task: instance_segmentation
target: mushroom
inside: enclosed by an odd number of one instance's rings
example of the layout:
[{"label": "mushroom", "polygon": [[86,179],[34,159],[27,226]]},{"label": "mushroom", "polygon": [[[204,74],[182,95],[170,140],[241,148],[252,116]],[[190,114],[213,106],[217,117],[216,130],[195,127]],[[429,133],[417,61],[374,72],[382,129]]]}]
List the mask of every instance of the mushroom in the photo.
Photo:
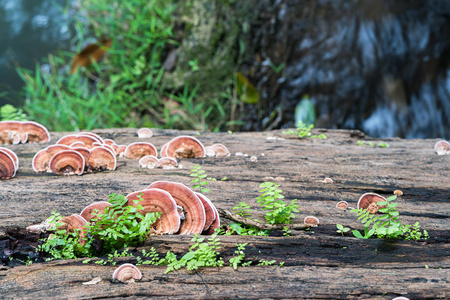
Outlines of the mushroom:
[{"label": "mushroom", "polygon": [[148,128],[142,128],[137,131],[137,134],[140,139],[141,138],[149,138],[153,136],[153,132]]},{"label": "mushroom", "polygon": [[126,145],[116,145],[118,146],[114,149],[115,151],[117,156],[122,157],[124,157],[124,154],[127,147]]},{"label": "mushroom", "polygon": [[33,158],[32,163],[33,170],[38,173],[41,172],[46,172],[50,170],[49,167],[49,163],[53,155],[61,151],[66,150],[73,150],[72,148],[66,145],[52,145],[48,147],[41,150],[37,152]]},{"label": "mushroom", "polygon": [[0,147],[0,151],[3,151],[9,154],[11,157],[13,161],[15,166],[15,170],[17,171],[19,166],[19,161],[17,156],[13,151],[9,149],[4,147]]},{"label": "mushroom", "polygon": [[4,150],[0,150],[0,180],[9,179],[15,176],[16,172],[16,165],[13,158],[8,152]]},{"label": "mushroom", "polygon": [[441,140],[436,143],[434,147],[435,152],[439,155],[445,155],[450,154],[450,143],[444,140]]},{"label": "mushroom", "polygon": [[79,134],[75,135],[74,134],[70,135],[67,135],[63,137],[56,142],[56,144],[68,145],[68,146],[74,143],[75,142],[80,141],[84,143],[86,148],[90,149],[93,148],[93,143],[97,142],[101,142],[95,137],[90,135],[84,134]]},{"label": "mushroom", "polygon": [[160,166],[160,162],[156,156],[152,155],[147,155],[140,158],[139,163],[139,165],[143,168],[153,169],[158,167]]},{"label": "mushroom", "polygon": [[79,241],[80,245],[85,245],[86,241],[85,239],[86,235],[86,226],[88,222],[81,216],[76,214],[72,214],[71,216],[64,217],[57,222],[60,223],[65,223],[62,225],[58,226],[58,230],[65,230],[69,232],[75,232],[77,229],[79,232]]},{"label": "mushroom", "polygon": [[129,144],[126,149],[124,153],[125,158],[139,159],[143,157],[143,156],[150,155],[157,156],[157,151],[155,147],[155,146],[150,143],[142,142],[134,142],[136,143]]},{"label": "mushroom", "polygon": [[216,229],[220,227],[220,217],[217,210],[215,206],[213,205],[212,207],[215,215],[215,219],[214,221],[209,228],[201,233],[204,235],[210,235],[214,234]]},{"label": "mushroom", "polygon": [[227,148],[222,144],[215,144],[211,146],[215,153],[215,156],[219,158],[222,157],[226,157],[231,155]]},{"label": "mushroom", "polygon": [[75,174],[80,175],[84,172],[85,162],[83,155],[78,152],[74,150],[63,150],[53,155],[49,163],[49,167],[52,172],[62,175],[71,175]]},{"label": "mushroom", "polygon": [[92,132],[88,132],[82,131],[84,132],[81,132],[77,135],[85,135],[90,136],[96,139],[99,143],[104,144],[104,141],[99,135]]},{"label": "mushroom", "polygon": [[118,267],[114,272],[112,276],[113,281],[119,281],[125,283],[132,283],[136,280],[140,280],[142,278],[142,274],[137,267],[131,264],[127,263],[125,263]]},{"label": "mushroom", "polygon": [[162,189],[170,193],[176,202],[176,204],[182,206],[185,211],[185,220],[181,223],[180,227],[179,234],[201,234],[205,225],[206,216],[204,207],[201,201],[195,193],[190,189],[186,186],[180,183],[165,181],[158,181],[151,184],[148,188],[157,188]]},{"label": "mushroom", "polygon": [[164,144],[161,148],[160,152],[160,156],[161,158],[163,157],[167,157],[167,147],[169,143]]},{"label": "mushroom", "polygon": [[28,136],[27,141],[30,142],[43,143],[50,142],[51,138],[49,133],[46,127],[36,122],[30,121],[26,121],[22,123],[22,132],[26,132]]},{"label": "mushroom", "polygon": [[205,149],[205,155],[208,157],[214,157],[216,155],[214,150],[212,146],[206,146]]},{"label": "mushroom", "polygon": [[394,190],[393,194],[397,196],[398,196],[398,197],[403,195],[403,191],[399,190]]},{"label": "mushroom", "polygon": [[205,149],[203,145],[200,141],[195,138],[188,136],[180,136],[171,140],[167,146],[166,150],[167,156],[177,159],[182,158],[200,158],[205,157]]},{"label": "mushroom", "polygon": [[128,206],[137,206],[135,200],[142,199],[139,203],[143,208],[142,214],[144,215],[148,213],[157,212],[161,212],[161,217],[152,225],[154,230],[155,234],[175,234],[180,228],[180,216],[177,210],[177,205],[171,194],[164,190],[157,188],[150,188],[145,190],[132,193],[126,196]]},{"label": "mushroom", "polygon": [[89,159],[91,154],[91,150],[88,149],[84,147],[70,147],[73,149],[70,149],[79,152],[83,157],[85,161],[85,169],[86,171],[89,165]]},{"label": "mushroom", "polygon": [[313,216],[306,216],[304,220],[304,224],[306,224],[310,225],[314,227],[317,227],[319,224],[319,219]]},{"label": "mushroom", "polygon": [[91,153],[90,153],[88,165],[89,165],[88,170],[92,171],[115,170],[116,166],[116,156],[114,152],[109,149],[105,147],[95,147],[91,149]]},{"label": "mushroom", "polygon": [[383,201],[387,200],[383,197],[377,194],[373,193],[366,193],[362,195],[358,201],[357,206],[358,209],[364,209],[368,210],[371,214],[377,213],[380,208],[384,208],[387,206],[383,206],[377,205],[377,202]]},{"label": "mushroom", "polygon": [[98,201],[100,202],[95,202],[89,205],[82,210],[80,214],[88,223],[95,223],[99,221],[99,220],[94,221],[96,222],[90,222],[94,218],[99,218],[95,215],[99,214],[103,214],[106,208],[107,207],[111,206],[111,203],[104,201]]},{"label": "mushroom", "polygon": [[105,139],[103,140],[104,144],[111,145],[111,146],[113,145],[117,145],[114,140],[110,139]]},{"label": "mushroom", "polygon": [[114,155],[115,156],[116,156],[116,152],[113,146],[111,145],[106,144],[102,144],[99,146],[109,149]]},{"label": "mushroom", "polygon": [[336,207],[341,209],[346,210],[348,209],[348,203],[345,201],[339,201],[336,205]]},{"label": "mushroom", "polygon": [[77,141],[73,143],[70,145],[68,145],[72,148],[79,147],[85,147],[85,143],[81,141]]},{"label": "mushroom", "polygon": [[198,196],[202,203],[204,207],[205,211],[205,225],[203,229],[203,231],[206,231],[212,224],[215,220],[216,217],[215,214],[213,207],[214,206],[210,200],[204,195],[200,193],[196,192],[194,193]]},{"label": "mushroom", "polygon": [[178,163],[176,159],[169,157],[161,157],[163,158],[159,159],[160,167],[164,169],[173,169],[177,167],[178,165]]},{"label": "mushroom", "polygon": [[[14,138],[17,134],[18,135],[18,139],[20,143],[20,136],[19,132],[21,131],[21,126],[22,122],[18,121],[1,121],[0,124],[0,141],[5,144],[11,144],[14,142]],[[16,138],[16,143],[17,141],[17,136]]]}]

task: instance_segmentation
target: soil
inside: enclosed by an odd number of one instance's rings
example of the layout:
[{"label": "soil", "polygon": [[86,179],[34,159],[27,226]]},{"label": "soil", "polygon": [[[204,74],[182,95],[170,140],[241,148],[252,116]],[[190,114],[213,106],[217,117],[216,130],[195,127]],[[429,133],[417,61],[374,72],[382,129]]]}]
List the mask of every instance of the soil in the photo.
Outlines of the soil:
[{"label": "soil", "polygon": [[[206,145],[222,142],[233,155],[223,158],[185,159],[180,161],[182,168],[171,170],[139,168],[137,160],[119,158],[117,170],[73,176],[34,173],[30,162],[36,152],[53,143],[66,133],[51,133],[53,142],[46,144],[7,145],[19,156],[20,166],[15,178],[1,182],[0,202],[2,206],[0,213],[0,282],[1,298],[126,298],[231,298],[372,299],[390,299],[401,295],[413,299],[444,299],[450,296],[448,273],[450,265],[449,199],[450,156],[437,156],[432,149],[436,140],[371,139],[359,131],[337,130],[315,130],[327,135],[328,139],[299,139],[294,136],[285,136],[279,131],[252,133],[203,133],[169,130],[154,130],[154,138],[138,139],[135,129],[94,130],[103,137],[114,139],[118,145],[146,140],[158,148],[177,135],[193,135]],[[130,284],[114,284],[111,279],[114,266],[81,263],[83,259],[46,262],[33,251],[45,234],[31,234],[24,227],[42,222],[55,210],[64,215],[78,213],[92,202],[106,200],[110,193],[127,194],[144,189],[156,180],[171,180],[191,186],[190,171],[195,164],[200,164],[209,176],[217,180],[210,180],[208,196],[219,209],[229,210],[241,200],[250,204],[257,218],[262,221],[263,215],[256,202],[260,182],[277,181],[287,200],[297,199],[301,209],[293,222],[300,225],[308,214],[319,218],[320,226],[306,230],[293,230],[287,238],[280,229],[265,237],[245,236],[220,236],[222,257],[226,263],[234,254],[236,243],[247,243],[245,261],[253,261],[250,267],[232,268],[202,268],[195,274],[184,269],[164,275],[165,266],[139,265],[144,276],[141,281]],[[418,223],[429,232],[430,239],[417,241],[377,239],[356,239],[350,232],[342,236],[336,232],[336,223],[360,231],[362,227],[355,214],[334,207],[338,201],[344,200],[354,207],[362,193],[374,192],[386,197],[392,195],[395,189],[405,193],[396,200],[402,223]],[[136,256],[154,246],[161,256],[169,250],[181,255],[190,248],[192,236],[153,236],[141,247],[129,249],[135,256],[118,258],[118,262],[137,263]],[[359,139],[390,144],[389,148],[356,146]],[[257,266],[260,259],[268,261],[275,260],[276,266]],[[81,284],[99,276],[103,280],[94,285]],[[334,179],[332,184],[323,182],[326,177]],[[249,156],[235,156],[235,152],[242,152]],[[234,221],[222,219],[224,226]],[[257,156],[257,162],[250,161],[250,156]],[[33,265],[24,265],[29,260],[33,261]]]}]

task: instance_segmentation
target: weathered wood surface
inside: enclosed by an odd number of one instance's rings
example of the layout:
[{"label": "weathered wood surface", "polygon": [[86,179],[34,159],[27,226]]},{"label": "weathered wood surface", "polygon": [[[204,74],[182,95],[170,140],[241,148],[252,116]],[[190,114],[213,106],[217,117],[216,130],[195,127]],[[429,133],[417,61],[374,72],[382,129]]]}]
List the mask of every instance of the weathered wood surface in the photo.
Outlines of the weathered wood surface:
[{"label": "weathered wood surface", "polygon": [[[243,152],[250,156],[182,160],[183,170],[140,169],[136,160],[120,159],[117,171],[66,177],[49,174],[34,174],[31,168],[31,160],[35,153],[46,145],[27,144],[9,147],[18,154],[21,165],[15,179],[0,182],[0,241],[6,239],[6,231],[43,221],[54,209],[65,215],[81,212],[82,208],[94,201],[106,200],[109,193],[127,194],[145,188],[152,182],[158,180],[178,181],[190,186],[190,170],[195,163],[203,165],[208,175],[219,180],[210,183],[211,191],[208,195],[217,207],[230,210],[238,201],[246,201],[257,211],[258,185],[269,177],[277,177],[287,199],[297,199],[301,209],[294,222],[301,223],[306,215],[314,215],[320,219],[321,225],[310,232],[295,232],[289,237],[247,237],[237,236],[221,237],[225,262],[233,255],[236,243],[248,242],[246,257],[251,260],[266,259],[285,263],[285,267],[252,266],[234,270],[230,268],[204,269],[200,271],[211,292],[209,295],[199,275],[183,270],[164,275],[164,267],[141,266],[144,276],[143,281],[128,285],[112,283],[110,279],[114,267],[83,264],[79,261],[60,261],[0,269],[0,298],[81,298],[138,297],[185,298],[302,298],[309,299],[352,298],[389,299],[402,294],[412,299],[450,298],[449,268],[450,156],[437,156],[432,147],[437,140],[419,140],[383,139],[390,144],[389,148],[360,147],[355,144],[362,136],[358,131],[328,130],[326,140],[288,138],[279,131],[256,133],[205,133],[197,137],[206,145],[219,142],[225,144],[232,153]],[[381,240],[359,240],[347,234],[344,238],[335,232],[335,224],[339,223],[351,228],[363,229],[354,214],[334,208],[337,201],[344,200],[355,206],[359,196],[366,192],[375,192],[387,196],[397,189],[405,193],[398,201],[402,221],[409,224],[419,221],[423,229],[429,230],[431,238],[425,242]],[[142,248],[155,247],[161,254],[169,250],[182,254],[190,247],[190,237],[176,236],[152,237]],[[133,129],[111,129],[94,131],[106,138],[113,138],[119,145],[139,141]],[[155,130],[155,137],[148,139],[158,148],[182,132]],[[103,281],[94,286],[80,284],[95,277],[101,277]],[[334,179],[333,185],[321,182],[326,176]],[[64,133],[52,133],[53,143]],[[249,161],[252,154],[258,157],[257,163]],[[193,131],[181,133],[195,136]],[[133,258],[121,259],[134,263]]]}]

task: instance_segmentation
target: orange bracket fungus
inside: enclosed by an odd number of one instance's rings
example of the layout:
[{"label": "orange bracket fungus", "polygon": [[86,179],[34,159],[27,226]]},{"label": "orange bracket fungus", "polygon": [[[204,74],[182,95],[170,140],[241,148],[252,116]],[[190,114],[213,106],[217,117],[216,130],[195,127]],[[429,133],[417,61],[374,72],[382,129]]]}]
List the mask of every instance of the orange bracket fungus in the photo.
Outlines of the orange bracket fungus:
[{"label": "orange bracket fungus", "polygon": [[213,205],[212,207],[215,215],[215,219],[211,225],[207,230],[203,231],[202,235],[203,234],[206,235],[210,235],[214,234],[215,230],[220,227],[220,217],[218,212],[215,206]]},{"label": "orange bracket fungus", "polygon": [[62,175],[71,175],[75,174],[80,175],[84,172],[85,162],[83,155],[76,151],[72,150],[63,150],[63,151],[56,153],[51,159],[49,163],[49,167],[51,171],[57,174]]},{"label": "orange bracket fungus", "polygon": [[377,213],[380,208],[387,207],[385,206],[380,206],[376,203],[382,201],[386,201],[387,200],[383,197],[377,194],[373,193],[364,193],[360,198],[357,204],[357,208],[360,209],[365,209],[369,211],[369,213],[373,214]]},{"label": "orange bracket fungus", "polygon": [[51,138],[49,133],[46,127],[36,122],[30,121],[26,121],[22,123],[22,131],[27,133],[28,137],[27,141],[29,142],[42,143],[50,142]]},{"label": "orange bracket fungus", "polygon": [[115,281],[119,281],[125,283],[131,283],[137,280],[141,280],[142,276],[142,274],[137,267],[131,264],[127,263],[125,263],[118,267],[114,272],[112,276],[112,280]]},{"label": "orange bracket fungus", "polygon": [[85,134],[78,134],[74,135],[67,135],[63,137],[56,142],[56,144],[65,145],[69,146],[76,142],[82,142],[84,143],[86,148],[90,149],[94,147],[93,144],[97,142],[101,143],[101,141],[97,138],[93,136]]},{"label": "orange bracket fungus", "polygon": [[32,163],[33,170],[36,172],[46,172],[50,171],[49,167],[49,163],[52,157],[52,156],[61,151],[66,150],[73,150],[72,148],[66,145],[52,145],[48,147],[41,150],[37,152],[33,158]]},{"label": "orange bracket fungus", "polygon": [[219,158],[222,157],[226,157],[231,155],[227,148],[222,144],[215,144],[211,146],[215,153],[215,156]]},{"label": "orange bracket fungus", "polygon": [[140,158],[139,163],[139,165],[143,168],[153,169],[158,167],[160,166],[160,162],[158,158],[156,156],[152,155],[147,155]]},{"label": "orange bracket fungus", "polygon": [[113,147],[115,151],[117,156],[122,157],[124,157],[124,154],[127,147],[126,145],[118,145],[115,147],[114,148],[114,144]]},{"label": "orange bracket fungus", "polygon": [[436,143],[434,147],[435,152],[439,155],[446,155],[450,154],[450,143],[444,140],[441,140]]},{"label": "orange bracket fungus", "polygon": [[150,188],[145,190],[132,193],[126,196],[128,200],[127,205],[132,206],[136,206],[134,200],[142,199],[139,203],[143,208],[142,214],[144,215],[148,213],[156,212],[160,212],[161,216],[152,226],[155,234],[175,234],[180,228],[180,217],[177,209],[177,205],[171,194],[164,190],[157,188]]},{"label": "orange bracket fungus", "polygon": [[164,144],[161,148],[160,153],[160,157],[163,158],[161,157],[165,157],[169,156],[167,154],[167,147],[169,143]]},{"label": "orange bracket fungus", "polygon": [[22,121],[2,121],[0,124],[0,143],[11,144],[16,144],[28,142],[35,143],[42,143],[49,142],[51,138],[49,133],[47,129],[42,125],[38,123],[30,121],[20,122]]},{"label": "orange bracket fungus", "polygon": [[214,205],[212,203],[206,196],[200,193],[196,192],[195,193],[199,198],[201,200],[205,210],[205,215],[206,219],[205,220],[205,227],[204,225],[203,231],[206,231],[212,224],[215,220],[216,217],[215,212],[213,208]]},{"label": "orange bracket fungus", "polygon": [[15,176],[17,168],[13,158],[8,152],[4,150],[0,150],[0,180],[9,179]]},{"label": "orange bracket fungus", "polygon": [[60,223],[65,223],[57,228],[60,230],[65,230],[69,232],[75,232],[75,230],[79,230],[79,241],[80,245],[85,245],[86,228],[85,227],[88,222],[81,216],[76,214],[72,214],[71,216],[65,217],[64,217],[57,222]]},{"label": "orange bracket fungus", "polygon": [[313,216],[306,216],[304,220],[304,224],[306,224],[310,225],[314,227],[317,227],[319,224],[319,219]]},{"label": "orange bracket fungus", "polygon": [[162,189],[170,193],[176,202],[176,204],[182,206],[185,212],[185,219],[181,223],[180,227],[179,234],[201,234],[205,225],[206,218],[205,211],[204,207],[201,201],[195,193],[190,189],[186,186],[180,183],[175,182],[163,181],[158,181],[151,184],[147,189],[154,188]]},{"label": "orange bracket fungus", "polygon": [[177,167],[178,165],[178,163],[176,159],[169,157],[161,157],[163,158],[159,159],[160,167],[164,169],[173,169]]},{"label": "orange bracket fungus", "polygon": [[200,141],[195,138],[188,136],[180,136],[171,140],[167,146],[165,150],[168,156],[176,159],[185,158],[201,158],[205,157],[206,152],[204,146]]},{"label": "orange bracket fungus", "polygon": [[109,149],[105,147],[95,147],[91,149],[91,152],[89,158],[88,167],[88,171],[96,171],[111,170],[115,170],[116,166],[116,156],[114,152]]},{"label": "orange bracket fungus", "polygon": [[137,131],[137,134],[140,139],[141,138],[149,138],[153,136],[153,132],[148,128],[142,128]]},{"label": "orange bracket fungus", "polygon": [[150,143],[142,142],[134,142],[136,143],[129,144],[125,150],[124,155],[127,158],[135,159],[139,159],[143,157],[143,156],[150,155],[157,156],[157,151],[155,147],[155,146]]},{"label": "orange bracket fungus", "polygon": [[[98,201],[100,202],[95,202],[91,204],[84,208],[80,214],[87,222],[91,223],[91,221],[94,217],[94,213],[101,214],[105,213],[104,212],[105,208],[110,206],[112,205],[108,202],[104,201]],[[92,223],[96,223],[98,220],[97,221]]]},{"label": "orange bracket fungus", "polygon": [[339,201],[336,205],[336,207],[341,209],[346,210],[348,209],[348,203],[345,201]]},{"label": "orange bracket fungus", "polygon": [[9,149],[4,147],[0,147],[0,151],[3,151],[9,154],[11,157],[13,161],[15,166],[15,170],[17,171],[19,166],[19,160],[17,156],[13,151]]}]

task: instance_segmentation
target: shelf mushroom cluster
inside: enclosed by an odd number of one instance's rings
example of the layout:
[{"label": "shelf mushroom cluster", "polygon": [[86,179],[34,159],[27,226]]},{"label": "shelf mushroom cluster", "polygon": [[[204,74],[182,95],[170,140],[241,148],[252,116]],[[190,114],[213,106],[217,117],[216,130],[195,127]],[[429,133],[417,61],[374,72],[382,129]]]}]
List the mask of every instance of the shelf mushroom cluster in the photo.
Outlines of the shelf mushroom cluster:
[{"label": "shelf mushroom cluster", "polygon": [[[359,199],[357,203],[357,209],[365,209],[371,214],[373,214],[378,213],[379,209],[387,207],[386,205],[379,205],[378,202],[383,202],[387,199],[382,196],[375,193],[364,193]],[[340,201],[336,204],[336,208],[337,208],[345,210],[349,209],[353,209],[354,208],[350,207],[346,201]],[[403,194],[401,191],[397,190],[395,192],[396,195],[400,195]]]},{"label": "shelf mushroom cluster", "polygon": [[450,144],[449,142],[444,140],[441,140],[437,142],[434,147],[435,152],[439,155],[450,155]]},{"label": "shelf mushroom cluster", "polygon": [[0,144],[15,144],[28,143],[44,143],[50,141],[50,135],[46,127],[36,122],[30,121],[0,121]]},{"label": "shelf mushroom cluster", "polygon": [[87,172],[96,172],[106,170],[115,170],[117,160],[116,158],[117,154],[116,150],[120,150],[120,146],[115,144],[113,140],[105,140],[96,134],[89,132],[84,132],[77,134],[67,135],[58,140],[55,144],[41,150],[35,154],[32,163],[33,170],[38,173],[43,172],[52,172],[61,175],[81,175]]},{"label": "shelf mushroom cluster", "polygon": [[0,148],[0,180],[10,179],[11,178],[15,176],[17,170],[19,165],[19,161],[17,155],[11,150],[7,148],[1,147]]}]

